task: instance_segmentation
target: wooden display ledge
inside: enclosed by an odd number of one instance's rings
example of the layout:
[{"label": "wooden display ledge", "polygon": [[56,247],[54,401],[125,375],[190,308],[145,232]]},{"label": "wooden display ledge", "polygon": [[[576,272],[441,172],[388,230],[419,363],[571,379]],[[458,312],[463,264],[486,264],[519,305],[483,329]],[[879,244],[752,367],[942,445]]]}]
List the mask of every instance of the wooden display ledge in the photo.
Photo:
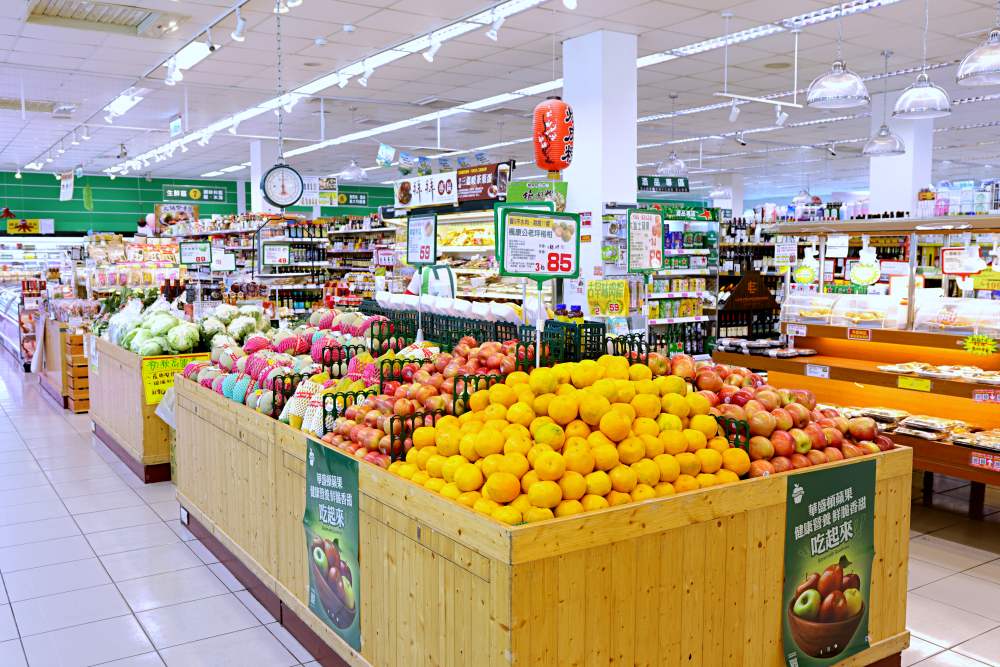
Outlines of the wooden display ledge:
[{"label": "wooden display ledge", "polygon": [[156,406],[146,404],[141,374],[141,357],[107,341],[97,338],[93,347],[89,378],[90,412],[95,434],[104,443],[145,483],[168,481],[171,477],[170,454],[170,428],[155,414]]},{"label": "wooden display ledge", "polygon": [[[224,545],[228,562],[267,608],[278,610],[283,623],[295,618],[348,665],[513,665],[624,664],[783,665],[781,591],[787,481],[782,474],[535,524],[507,527],[365,462],[359,462],[361,653],[354,651],[308,609],[308,552],[303,525],[307,439],[304,434],[177,376],[177,496],[208,543]],[[837,664],[842,666],[897,665],[910,637],[905,628],[912,449],[901,447],[873,456],[877,471],[869,649]],[[326,653],[322,665],[342,664]],[[295,637],[308,635],[288,625]],[[831,465],[855,465],[857,459]]]},{"label": "wooden display ledge", "polygon": [[975,448],[938,441],[933,441],[902,434],[891,434],[894,441],[912,448],[914,452],[914,467],[925,471],[923,490],[923,503],[927,506],[933,505],[933,474],[937,473],[968,480],[971,484],[969,502],[969,517],[975,519],[984,518],[985,494],[986,484],[1000,487],[1000,473],[971,465],[971,456],[976,453],[991,453],[1000,456],[1000,451]]},{"label": "wooden display ledge", "polygon": [[[847,327],[821,324],[801,323],[790,323],[795,327],[805,327],[807,331],[806,336],[810,338],[828,338],[849,340],[848,335],[848,330],[855,332],[870,332],[871,342],[897,345],[914,346],[954,351],[963,351],[962,341],[967,338],[967,334],[956,335],[950,334],[888,329],[858,326]],[[781,327],[782,333],[787,333],[788,322],[782,322]],[[796,337],[797,342],[802,339]],[[799,345],[804,348],[808,345]]]}]

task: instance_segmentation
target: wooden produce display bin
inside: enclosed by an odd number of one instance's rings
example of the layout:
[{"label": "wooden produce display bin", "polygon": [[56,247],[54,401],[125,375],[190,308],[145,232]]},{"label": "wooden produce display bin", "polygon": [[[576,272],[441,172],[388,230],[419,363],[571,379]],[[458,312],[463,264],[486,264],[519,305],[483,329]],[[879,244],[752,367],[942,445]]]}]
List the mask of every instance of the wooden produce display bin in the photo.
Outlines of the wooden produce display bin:
[{"label": "wooden produce display bin", "polygon": [[[781,599],[788,476],[772,476],[530,525],[507,527],[365,462],[359,462],[361,653],[353,650],[308,609],[308,567],[304,528],[306,436],[178,376],[177,429],[178,496],[192,530],[247,587],[323,664],[378,665],[722,665],[783,666]],[[862,460],[876,460],[876,487],[868,649],[837,663],[845,666],[896,665],[910,638],[905,628],[912,450],[901,447]],[[832,465],[856,465],[858,458]]]},{"label": "wooden produce display bin", "polygon": [[89,395],[89,363],[84,351],[84,334],[78,334],[64,333],[63,361],[64,371],[63,389],[67,409],[76,413],[84,413],[89,411],[90,404]]},{"label": "wooden produce display bin", "polygon": [[39,383],[41,388],[58,404],[62,407],[66,408],[66,375],[64,366],[69,360],[65,358],[66,342],[69,328],[66,324],[47,319],[44,325],[43,339],[44,353],[42,369],[39,375]]},{"label": "wooden produce display bin", "polygon": [[141,372],[142,357],[97,337],[93,342],[89,369],[88,388],[90,399],[90,412],[95,434],[141,479],[147,483],[170,480],[170,427],[155,414],[156,405],[146,405]]}]

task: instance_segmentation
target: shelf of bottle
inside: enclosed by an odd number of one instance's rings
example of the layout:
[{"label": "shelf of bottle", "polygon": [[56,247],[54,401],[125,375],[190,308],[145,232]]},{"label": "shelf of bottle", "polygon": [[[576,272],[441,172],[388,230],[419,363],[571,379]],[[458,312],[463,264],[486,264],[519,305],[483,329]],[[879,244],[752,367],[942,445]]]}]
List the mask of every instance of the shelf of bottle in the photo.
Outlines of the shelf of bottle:
[{"label": "shelf of bottle", "polygon": [[666,269],[658,271],[651,275],[655,276],[706,276],[714,274],[714,269],[710,268],[701,268],[697,269],[687,268],[688,269],[679,268],[677,269]]},{"label": "shelf of bottle", "polygon": [[343,249],[329,250],[327,254],[370,254],[375,250],[372,248],[365,248],[363,249]]},{"label": "shelf of bottle", "polygon": [[492,245],[480,245],[478,246],[445,246],[438,249],[440,253],[460,254],[465,253],[493,253],[496,247]]},{"label": "shelf of bottle", "polygon": [[347,235],[360,234],[375,233],[394,232],[396,228],[390,227],[380,227],[380,228],[345,230],[332,230],[328,233],[331,235]]},{"label": "shelf of bottle", "polygon": [[292,290],[315,289],[323,289],[325,285],[319,284],[305,284],[301,285],[276,285],[269,287],[273,291],[285,291]]},{"label": "shelf of bottle", "polygon": [[705,255],[709,255],[711,251],[709,249],[687,248],[671,248],[663,250],[663,256],[686,256]]},{"label": "shelf of bottle", "polygon": [[669,318],[664,318],[650,319],[647,323],[651,326],[675,324],[686,323],[705,322],[711,321],[713,318],[710,316],[702,315],[700,316],[679,317]]},{"label": "shelf of bottle", "polygon": [[235,229],[217,230],[197,232],[193,232],[182,234],[168,235],[160,237],[166,239],[174,239],[195,238],[209,236],[234,235],[239,234],[254,233],[258,230],[254,228],[246,229]]},{"label": "shelf of bottle", "polygon": [[222,246],[224,250],[235,251],[256,250],[256,246],[241,246],[226,245]]},{"label": "shelf of bottle", "polygon": [[649,294],[647,298],[650,300],[655,300],[681,298],[708,298],[712,296],[712,293],[705,291],[695,291],[693,292],[681,291],[679,292],[653,293]]},{"label": "shelf of bottle", "polygon": [[[804,337],[850,340],[849,334],[862,329],[870,339],[863,342],[883,343],[958,351],[963,349],[962,342],[968,334],[950,334],[877,328],[860,326],[846,327],[822,324],[800,324],[792,323],[793,327],[798,327],[805,331]],[[782,329],[786,334],[789,322],[782,322]]]},{"label": "shelf of bottle", "polygon": [[312,275],[308,272],[293,272],[289,273],[277,273],[273,274],[269,273],[265,273],[257,274],[257,277],[262,278],[279,278],[302,277]]},{"label": "shelf of bottle", "polygon": [[262,238],[261,243],[279,243],[302,244],[326,244],[330,242],[325,238],[290,237],[285,236],[281,237],[276,237]]}]

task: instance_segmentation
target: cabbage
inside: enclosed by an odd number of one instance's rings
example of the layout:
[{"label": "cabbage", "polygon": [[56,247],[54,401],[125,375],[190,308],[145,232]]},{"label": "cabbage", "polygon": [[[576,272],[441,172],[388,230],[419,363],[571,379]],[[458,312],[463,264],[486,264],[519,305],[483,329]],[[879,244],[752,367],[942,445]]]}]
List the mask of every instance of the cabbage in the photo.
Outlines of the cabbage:
[{"label": "cabbage", "polygon": [[237,307],[227,304],[219,304],[214,310],[214,317],[223,323],[228,325],[233,319],[239,315],[239,310]]},{"label": "cabbage", "polygon": [[252,333],[256,331],[257,321],[252,317],[243,315],[235,318],[228,326],[227,331],[231,336],[241,342]]},{"label": "cabbage", "polygon": [[186,322],[181,322],[167,332],[166,339],[170,348],[179,352],[185,352],[191,350],[198,345],[200,338],[200,331],[198,326],[192,323]]},{"label": "cabbage", "polygon": [[217,334],[222,334],[226,333],[226,324],[214,316],[205,317],[201,322],[201,328],[207,338],[211,338]]},{"label": "cabbage", "polygon": [[134,334],[131,339],[128,348],[126,348],[138,354],[139,347],[147,341],[153,338],[152,334],[146,328],[138,328],[134,330]]},{"label": "cabbage", "polygon": [[244,316],[253,318],[255,322],[255,330],[263,332],[270,330],[270,321],[266,316],[262,307],[254,305],[246,305],[239,308],[240,316]]},{"label": "cabbage", "polygon": [[175,317],[169,313],[165,312],[157,312],[143,325],[155,336],[163,336],[171,329],[178,325],[180,321]]},{"label": "cabbage", "polygon": [[136,353],[142,356],[154,356],[163,354],[167,346],[166,342],[161,336],[143,341],[135,350]]},{"label": "cabbage", "polygon": [[120,342],[120,346],[126,349],[131,349],[131,345],[132,341],[139,331],[146,331],[143,329],[138,328],[140,327],[135,327],[129,331],[122,337]]}]

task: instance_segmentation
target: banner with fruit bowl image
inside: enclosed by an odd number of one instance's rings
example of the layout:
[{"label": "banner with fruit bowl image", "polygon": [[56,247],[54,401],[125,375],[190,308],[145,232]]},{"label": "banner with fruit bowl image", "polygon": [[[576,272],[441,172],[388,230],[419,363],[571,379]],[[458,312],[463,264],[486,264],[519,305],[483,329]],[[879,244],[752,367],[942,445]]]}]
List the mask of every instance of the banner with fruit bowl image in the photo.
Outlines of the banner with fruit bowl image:
[{"label": "banner with fruit bowl image", "polygon": [[357,651],[361,651],[360,615],[359,520],[358,461],[307,438],[306,507],[303,519],[309,563],[309,608],[345,641]]},{"label": "banner with fruit bowl image", "polygon": [[872,564],[874,555],[874,514],[876,479],[876,461],[860,461],[855,463],[793,475],[788,478],[783,606],[783,644],[788,667],[807,667],[831,665],[868,648],[869,606]]}]

